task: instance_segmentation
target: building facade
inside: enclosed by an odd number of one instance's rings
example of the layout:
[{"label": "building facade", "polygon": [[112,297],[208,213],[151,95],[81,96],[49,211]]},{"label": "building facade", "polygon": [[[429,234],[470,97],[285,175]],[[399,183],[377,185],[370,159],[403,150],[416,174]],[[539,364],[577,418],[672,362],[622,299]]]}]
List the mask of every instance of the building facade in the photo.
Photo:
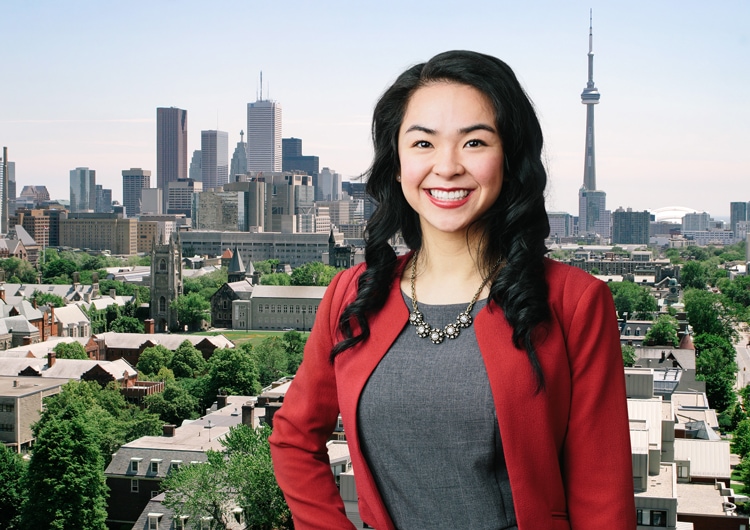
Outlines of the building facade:
[{"label": "building facade", "polygon": [[169,108],[157,108],[157,187],[163,191],[163,211],[166,210],[166,202],[168,194],[168,183],[174,181],[187,178],[187,110],[171,107]]},{"label": "building facade", "polygon": [[155,244],[151,256],[151,290],[150,315],[153,320],[156,332],[163,332],[177,329],[178,323],[177,311],[171,307],[172,302],[183,293],[182,264],[180,252],[181,248],[177,233],[172,233],[167,244]]},{"label": "building facade", "polygon": [[126,215],[130,217],[136,217],[141,214],[142,194],[142,190],[150,188],[150,183],[151,171],[138,168],[130,168],[132,169],[122,171],[123,199],[123,204],[126,209]]},{"label": "building facade", "polygon": [[278,172],[282,171],[282,108],[278,102],[267,100],[261,99],[253,103],[248,103],[247,108],[247,171],[263,171]]},{"label": "building facade", "polygon": [[138,238],[137,231],[137,220],[132,218],[126,218],[120,213],[79,213],[72,214],[66,219],[60,219],[60,245],[65,246],[95,250],[110,250],[113,254],[124,255],[136,254]]},{"label": "building facade", "polygon": [[215,189],[220,187],[227,183],[229,170],[228,149],[228,133],[223,131],[211,130],[201,131],[201,163],[202,181],[204,190]]},{"label": "building facade", "polygon": [[96,204],[96,186],[95,171],[85,167],[80,167],[70,171],[70,212],[79,212],[94,211]]},{"label": "building facade", "polygon": [[649,242],[650,220],[651,216],[648,211],[635,212],[630,208],[625,209],[619,208],[612,214],[612,244],[640,244],[647,245]]},{"label": "building facade", "polygon": [[193,194],[203,192],[203,186],[202,182],[191,179],[180,179],[169,183],[168,188],[167,214],[183,214],[189,218],[192,216],[193,199]]}]

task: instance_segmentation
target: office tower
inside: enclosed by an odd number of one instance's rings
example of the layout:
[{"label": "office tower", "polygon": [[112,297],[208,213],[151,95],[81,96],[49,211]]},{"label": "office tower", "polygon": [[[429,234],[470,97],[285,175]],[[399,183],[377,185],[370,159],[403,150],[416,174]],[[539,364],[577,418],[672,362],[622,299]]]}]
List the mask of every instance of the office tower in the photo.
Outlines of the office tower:
[{"label": "office tower", "polygon": [[8,201],[9,164],[8,159],[8,152],[7,147],[3,147],[3,154],[0,165],[0,233],[7,234],[9,226]]},{"label": "office tower", "polygon": [[179,179],[176,181],[169,183],[167,204],[168,202],[167,214],[183,214],[189,218],[192,214],[192,210],[193,194],[203,191],[203,183],[199,181],[195,181],[191,179]]},{"label": "office tower", "polygon": [[98,184],[94,186],[96,191],[95,207],[94,209],[96,213],[110,213],[113,211],[112,198],[112,190],[103,188],[103,186]]},{"label": "office tower", "polygon": [[[265,218],[266,202],[267,192],[270,196],[272,192],[271,178],[270,175],[267,183],[264,177],[252,177],[247,180],[228,183],[224,188],[225,191],[234,191],[238,192],[238,231],[261,232],[265,231]],[[271,190],[267,191],[270,186]]]},{"label": "office tower", "polygon": [[611,216],[611,212],[606,209],[606,195],[605,191],[589,190],[582,186],[579,191],[579,214],[578,229],[580,235],[597,235],[605,239],[610,238]]},{"label": "office tower", "polygon": [[730,229],[734,232],[735,236],[738,234],[738,228],[737,224],[742,221],[746,221],[750,220],[748,213],[750,213],[750,202],[730,202]]},{"label": "office tower", "polygon": [[302,140],[297,138],[282,138],[282,171],[287,172],[300,171],[313,177],[313,186],[317,186],[317,179],[319,172],[319,157],[311,155],[307,156],[302,156]]},{"label": "office tower", "polygon": [[270,232],[293,233],[298,232],[297,221],[297,215],[308,215],[314,213],[314,191],[310,176],[284,173],[276,173],[271,176],[273,193],[267,196],[266,206],[267,210],[266,217],[266,227]]},{"label": "office tower", "polygon": [[640,244],[647,245],[649,242],[649,235],[651,215],[648,211],[632,211],[631,207],[625,210],[619,207],[616,211],[612,212],[612,244]]},{"label": "office tower", "polygon": [[94,211],[96,204],[96,193],[95,170],[91,170],[86,167],[80,167],[70,171],[70,213],[90,211]]},{"label": "office tower", "polygon": [[257,171],[282,172],[282,167],[282,108],[278,102],[260,99],[247,105],[247,171]]},{"label": "office tower", "polygon": [[171,107],[169,108],[157,108],[157,187],[163,191],[164,208],[166,206],[168,183],[181,178],[187,178],[187,110]]},{"label": "office tower", "polygon": [[16,196],[17,191],[16,187],[15,168],[15,162],[9,161],[7,163],[8,180],[7,178],[8,191],[7,196],[8,214],[12,216],[15,212]]},{"label": "office tower", "polygon": [[547,214],[550,227],[550,237],[554,239],[558,242],[562,238],[573,236],[573,220],[571,215],[566,212],[548,212]]},{"label": "office tower", "polygon": [[376,205],[370,196],[366,192],[366,182],[354,182],[348,181],[346,182],[342,182],[342,189],[355,201],[362,201],[363,207],[363,220],[368,221],[375,209]]},{"label": "office tower", "polygon": [[699,213],[687,213],[683,216],[682,223],[682,232],[691,231],[706,231],[710,229],[713,220],[708,212],[703,212]]},{"label": "office tower", "polygon": [[244,131],[240,131],[241,140],[237,144],[233,154],[230,166],[229,178],[229,182],[236,182],[236,175],[244,175],[248,172],[247,165],[247,145],[244,141]]},{"label": "office tower", "polygon": [[142,190],[150,188],[150,181],[151,171],[138,168],[132,168],[128,170],[122,170],[123,200],[123,204],[126,209],[126,215],[129,217],[135,217],[139,216],[141,212],[142,196]]},{"label": "office tower", "polygon": [[188,178],[192,179],[196,181],[202,181],[202,150],[194,150],[190,164]]},{"label": "office tower", "polygon": [[141,192],[141,202],[140,206],[141,210],[141,216],[148,214],[153,215],[160,215],[164,213],[163,206],[163,191],[158,188],[144,188]]},{"label": "office tower", "polygon": [[302,140],[298,138],[290,137],[292,138],[282,138],[282,158],[284,159],[294,157],[302,157]]},{"label": "office tower", "polygon": [[319,201],[332,201],[341,199],[342,183],[341,175],[325,166],[318,175],[317,184],[315,187],[315,199]]},{"label": "office tower", "polygon": [[201,149],[202,177],[203,189],[206,190],[219,188],[228,182],[228,133],[222,131],[210,130],[201,131]]}]

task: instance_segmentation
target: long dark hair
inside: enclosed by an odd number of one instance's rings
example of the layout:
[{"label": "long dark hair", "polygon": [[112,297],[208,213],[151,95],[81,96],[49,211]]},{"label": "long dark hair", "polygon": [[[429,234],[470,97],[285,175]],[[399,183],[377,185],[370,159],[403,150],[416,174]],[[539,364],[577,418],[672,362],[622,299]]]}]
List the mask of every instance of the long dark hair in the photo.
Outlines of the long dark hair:
[{"label": "long dark hair", "polygon": [[[516,347],[525,349],[537,378],[539,390],[545,386],[533,339],[537,327],[549,319],[548,288],[545,278],[543,258],[547,251],[543,241],[549,235],[549,225],[544,203],[546,173],[541,158],[543,135],[531,102],[510,67],[495,57],[468,51],[448,51],[406,70],[382,96],[375,107],[372,128],[374,159],[368,174],[366,190],[378,205],[367,225],[365,255],[367,266],[359,278],[356,299],[346,307],[340,318],[339,328],[345,338],[332,349],[331,358],[370,337],[367,315],[382,309],[388,295],[391,282],[395,281],[397,259],[389,241],[399,230],[410,249],[419,249],[423,242],[418,214],[408,204],[396,179],[400,169],[398,150],[398,134],[410,97],[419,88],[437,82],[451,82],[474,87],[486,96],[494,108],[497,131],[502,141],[505,163],[502,191],[494,204],[476,223],[481,229],[479,263],[485,273],[502,257],[507,263],[491,284],[490,298],[501,308],[513,330],[513,341]],[[358,324],[359,332],[354,334],[354,322]]]}]

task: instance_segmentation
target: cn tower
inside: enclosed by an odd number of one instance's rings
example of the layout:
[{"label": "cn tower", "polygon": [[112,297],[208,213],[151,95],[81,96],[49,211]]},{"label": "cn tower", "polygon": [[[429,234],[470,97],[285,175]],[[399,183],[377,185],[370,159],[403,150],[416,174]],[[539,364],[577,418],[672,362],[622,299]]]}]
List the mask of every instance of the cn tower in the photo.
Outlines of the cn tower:
[{"label": "cn tower", "polygon": [[592,17],[592,12],[590,12],[589,46],[588,57],[588,82],[581,95],[581,101],[587,108],[586,121],[585,159],[584,168],[584,174],[583,187],[587,190],[592,191],[597,189],[596,184],[595,149],[594,120],[594,105],[599,103],[600,95],[598,90],[595,86],[593,78],[593,61],[594,57],[593,50]]}]

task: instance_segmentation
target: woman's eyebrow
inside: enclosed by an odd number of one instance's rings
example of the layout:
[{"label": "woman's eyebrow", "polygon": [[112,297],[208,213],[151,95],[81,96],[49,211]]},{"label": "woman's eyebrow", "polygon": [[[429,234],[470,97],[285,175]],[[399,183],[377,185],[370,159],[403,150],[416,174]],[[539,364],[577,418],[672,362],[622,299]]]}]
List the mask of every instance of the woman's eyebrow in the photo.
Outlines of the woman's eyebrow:
[{"label": "woman's eyebrow", "polygon": [[410,132],[415,131],[423,132],[427,134],[434,135],[436,134],[436,131],[432,129],[419,125],[412,125],[404,132],[406,133]]},{"label": "woman's eyebrow", "polygon": [[479,130],[484,130],[496,134],[495,128],[489,125],[480,123],[459,129],[460,134],[467,134]]}]

